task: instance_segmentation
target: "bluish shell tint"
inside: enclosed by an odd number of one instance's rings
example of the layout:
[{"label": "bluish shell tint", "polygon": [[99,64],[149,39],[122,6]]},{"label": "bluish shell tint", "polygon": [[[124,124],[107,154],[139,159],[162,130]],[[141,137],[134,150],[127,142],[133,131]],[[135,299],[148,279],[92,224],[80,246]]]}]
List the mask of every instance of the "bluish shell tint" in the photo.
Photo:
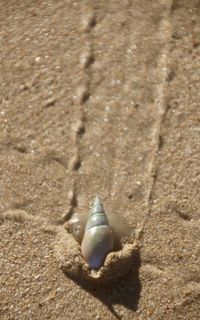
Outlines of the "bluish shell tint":
[{"label": "bluish shell tint", "polygon": [[85,232],[83,240],[81,246],[82,255],[86,262],[87,262],[91,269],[99,269],[103,264],[107,254],[111,251],[113,250],[113,236],[112,229],[107,226],[103,225],[104,226],[100,226],[94,227]]}]

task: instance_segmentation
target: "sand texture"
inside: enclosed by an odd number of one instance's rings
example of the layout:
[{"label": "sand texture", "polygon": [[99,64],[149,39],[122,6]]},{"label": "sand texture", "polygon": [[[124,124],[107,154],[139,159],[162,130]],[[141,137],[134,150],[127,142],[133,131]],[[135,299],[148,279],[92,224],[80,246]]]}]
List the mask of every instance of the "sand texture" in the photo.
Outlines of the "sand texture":
[{"label": "sand texture", "polygon": [[[198,320],[200,316],[200,85],[200,4],[198,0],[113,0],[109,1],[35,0],[0,0],[0,262],[0,320],[7,320],[94,320],[130,319],[143,320]],[[100,281],[91,281],[87,267],[80,255],[80,248],[66,229],[66,221],[76,212],[84,214],[89,211],[92,201],[98,193],[102,199],[105,209],[121,215],[127,219],[132,231],[129,241],[118,254],[110,253],[101,272]]]}]

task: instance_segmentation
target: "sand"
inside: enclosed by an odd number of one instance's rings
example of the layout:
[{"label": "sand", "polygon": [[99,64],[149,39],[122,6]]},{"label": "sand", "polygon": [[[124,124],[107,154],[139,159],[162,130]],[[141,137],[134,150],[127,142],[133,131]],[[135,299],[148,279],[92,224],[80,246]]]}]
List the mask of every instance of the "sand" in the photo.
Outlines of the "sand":
[{"label": "sand", "polygon": [[[199,211],[200,189],[199,177],[200,131],[199,90],[200,72],[200,9],[198,0],[82,1],[60,1],[0,0],[0,163],[0,224],[1,252],[0,320],[60,319],[135,319],[140,320],[199,319],[200,309],[200,222]],[[118,213],[126,218],[132,230],[130,245],[134,244],[137,233],[141,231],[135,259],[123,277],[114,282],[92,283],[80,273],[80,280],[63,271],[65,258],[74,253],[71,237],[65,228],[66,221],[74,212],[83,213],[88,212],[96,193],[101,196],[106,210]],[[65,243],[66,254],[62,264],[62,236],[67,239]],[[81,258],[77,250],[75,270]],[[128,265],[121,263],[121,270]]]}]

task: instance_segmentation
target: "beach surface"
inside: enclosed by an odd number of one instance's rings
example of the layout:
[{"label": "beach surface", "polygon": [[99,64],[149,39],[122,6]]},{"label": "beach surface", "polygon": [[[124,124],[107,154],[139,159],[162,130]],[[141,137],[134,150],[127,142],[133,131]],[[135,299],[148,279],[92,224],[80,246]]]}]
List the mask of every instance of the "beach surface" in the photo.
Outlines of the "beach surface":
[{"label": "beach surface", "polygon": [[[0,0],[0,211],[0,253],[1,257],[0,292],[0,319],[5,320],[65,320],[110,320],[114,319],[159,320],[198,320],[200,313],[200,92],[200,5],[198,0],[173,0],[76,1],[68,0],[62,1]],[[67,232],[66,253],[70,255],[71,241],[65,227],[67,219],[74,213],[85,213],[90,210],[91,204],[97,194],[102,198],[106,211],[111,211],[126,218],[132,231],[129,243],[134,243],[136,236],[140,234],[138,254],[132,267],[126,275],[114,282],[98,284],[71,278],[62,271],[59,239]]]}]

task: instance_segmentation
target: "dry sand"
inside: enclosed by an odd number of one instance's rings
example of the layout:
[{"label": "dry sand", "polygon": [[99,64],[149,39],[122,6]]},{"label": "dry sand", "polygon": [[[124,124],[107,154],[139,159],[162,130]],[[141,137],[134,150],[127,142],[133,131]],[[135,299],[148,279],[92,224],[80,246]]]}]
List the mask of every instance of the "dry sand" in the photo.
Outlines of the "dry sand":
[{"label": "dry sand", "polygon": [[[199,214],[200,186],[200,97],[199,93],[200,71],[200,5],[198,0],[160,0],[62,1],[0,0],[0,167],[1,259],[0,320],[49,319],[55,320],[72,319],[115,319],[160,320],[179,319],[198,320],[200,316],[200,218]],[[133,231],[132,242],[139,227],[144,226],[135,268],[115,283],[96,285],[72,280],[62,272],[55,254],[55,241],[63,231],[67,216],[75,212],[87,212],[91,202],[97,193],[102,197],[106,209],[111,210],[126,217]]]}]

